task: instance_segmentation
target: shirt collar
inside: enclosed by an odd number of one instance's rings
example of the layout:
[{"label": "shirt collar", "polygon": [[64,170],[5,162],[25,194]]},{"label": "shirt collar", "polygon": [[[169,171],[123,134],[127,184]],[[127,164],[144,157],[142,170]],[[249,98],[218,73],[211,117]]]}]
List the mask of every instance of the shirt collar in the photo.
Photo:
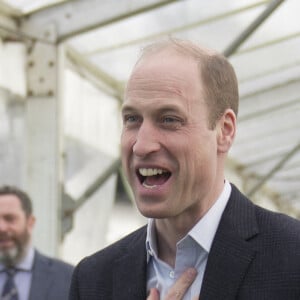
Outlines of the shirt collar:
[{"label": "shirt collar", "polygon": [[147,257],[147,261],[149,261],[151,255],[152,256],[157,257],[157,245],[155,236],[155,232],[154,219],[148,219],[147,233],[146,242]]},{"label": "shirt collar", "polygon": [[28,249],[26,256],[23,259],[23,260],[18,263],[16,267],[19,269],[27,271],[31,271],[32,269],[33,264],[34,260],[34,250],[32,246],[31,245]]},{"label": "shirt collar", "polygon": [[208,252],[209,252],[216,232],[224,210],[229,199],[231,192],[231,186],[227,180],[225,180],[224,188],[222,192],[214,204],[202,218],[196,224],[190,231],[188,234],[189,235]]},{"label": "shirt collar", "polygon": [[[229,182],[225,180],[223,191],[213,205],[209,210],[196,224],[190,231],[188,234],[190,236],[202,247],[203,247],[205,251],[209,252],[217,229],[222,215],[230,196],[231,192],[231,186]],[[154,219],[148,219],[146,243],[147,257],[147,261],[149,261],[151,255],[157,258],[157,247],[155,235],[155,225]]]}]

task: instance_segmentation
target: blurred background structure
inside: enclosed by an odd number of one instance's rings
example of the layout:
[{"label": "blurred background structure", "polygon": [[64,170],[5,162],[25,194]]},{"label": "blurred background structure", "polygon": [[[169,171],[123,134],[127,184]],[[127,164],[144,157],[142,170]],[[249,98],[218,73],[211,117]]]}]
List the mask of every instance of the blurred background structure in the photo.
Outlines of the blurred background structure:
[{"label": "blurred background structure", "polygon": [[127,233],[145,222],[135,209],[130,191],[120,169],[119,140],[121,125],[119,110],[126,81],[142,47],[157,39],[170,37],[186,38],[218,50],[226,55],[236,69],[240,87],[240,107],[237,138],[231,151],[227,167],[228,179],[233,182],[256,202],[265,207],[300,218],[300,41],[299,0],[133,0],[1,0],[0,8],[0,183],[17,185],[25,189],[33,199],[38,222],[35,234],[35,242],[42,251],[74,263]]}]

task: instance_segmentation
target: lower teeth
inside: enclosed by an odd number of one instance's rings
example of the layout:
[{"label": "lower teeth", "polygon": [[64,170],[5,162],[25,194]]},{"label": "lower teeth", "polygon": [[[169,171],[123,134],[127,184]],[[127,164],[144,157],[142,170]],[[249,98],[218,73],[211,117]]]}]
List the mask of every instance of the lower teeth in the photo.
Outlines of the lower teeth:
[{"label": "lower teeth", "polygon": [[156,185],[148,186],[150,185],[148,185],[144,182],[142,185],[146,188],[148,189],[152,189],[158,186]]}]

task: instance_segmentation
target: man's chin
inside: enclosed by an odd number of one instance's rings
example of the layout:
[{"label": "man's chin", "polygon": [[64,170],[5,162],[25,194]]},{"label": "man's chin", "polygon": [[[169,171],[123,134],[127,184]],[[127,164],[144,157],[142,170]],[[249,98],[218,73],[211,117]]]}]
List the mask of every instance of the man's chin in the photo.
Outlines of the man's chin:
[{"label": "man's chin", "polygon": [[0,249],[0,262],[4,265],[6,266],[15,265],[19,257],[19,252],[17,247],[12,247],[8,249]]},{"label": "man's chin", "polygon": [[162,210],[158,209],[148,208],[142,207],[144,208],[138,208],[140,213],[145,217],[147,218],[160,219],[168,218],[169,216],[168,212],[166,212]]}]

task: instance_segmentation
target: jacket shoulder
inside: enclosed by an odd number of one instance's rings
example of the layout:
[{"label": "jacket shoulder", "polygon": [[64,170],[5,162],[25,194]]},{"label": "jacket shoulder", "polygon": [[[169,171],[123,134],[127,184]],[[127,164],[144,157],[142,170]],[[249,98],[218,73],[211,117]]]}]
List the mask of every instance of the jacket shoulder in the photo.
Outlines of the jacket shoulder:
[{"label": "jacket shoulder", "polygon": [[255,204],[244,195],[232,184],[232,191],[230,204],[227,206],[230,206],[229,213],[228,215],[235,221],[236,230],[240,231],[241,226],[243,231],[246,227],[246,231],[251,231],[255,226],[260,233],[266,232],[272,236],[288,236],[292,235],[297,236],[300,242],[300,220],[294,218],[285,214],[279,212],[275,212],[267,209]]},{"label": "jacket shoulder", "polygon": [[130,234],[99,251],[91,255],[86,257],[80,261],[78,265],[82,270],[87,268],[91,270],[95,270],[103,269],[104,266],[110,267],[113,262],[123,256],[127,253],[131,251],[136,250],[138,244],[140,248],[145,245],[146,235],[146,226],[143,226]]},{"label": "jacket shoulder", "polygon": [[[123,259],[128,262],[129,268],[134,265],[137,261],[141,262],[146,261],[146,249],[145,245],[146,235],[146,225],[109,246],[81,260],[74,270],[71,286],[69,299],[111,299],[112,293],[114,289],[113,283],[114,281],[114,267]],[[131,274],[129,269],[125,271],[128,272],[128,276]]]},{"label": "jacket shoulder", "polygon": [[41,252],[35,251],[35,259],[33,269],[34,274],[39,274],[40,272],[44,272],[51,276],[56,280],[58,280],[62,279],[70,281],[74,268],[74,266],[70,264],[59,259],[50,257],[40,253]]},{"label": "jacket shoulder", "polygon": [[259,206],[256,206],[256,212],[257,220],[259,227],[263,229],[261,233],[266,232],[265,237],[266,239],[268,236],[277,238],[283,244],[286,240],[293,244],[296,243],[300,246],[300,222],[299,220],[285,214],[268,210]]}]

